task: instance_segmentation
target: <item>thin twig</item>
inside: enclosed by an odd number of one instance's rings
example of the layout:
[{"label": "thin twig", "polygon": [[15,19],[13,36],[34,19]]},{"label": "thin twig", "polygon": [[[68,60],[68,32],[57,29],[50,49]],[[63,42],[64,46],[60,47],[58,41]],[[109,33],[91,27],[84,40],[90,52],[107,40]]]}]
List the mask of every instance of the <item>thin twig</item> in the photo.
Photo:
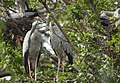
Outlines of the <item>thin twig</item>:
[{"label": "thin twig", "polygon": [[62,38],[58,35],[56,34],[54,30],[53,31],[53,32],[57,37],[66,42],[68,41]]},{"label": "thin twig", "polygon": [[92,10],[96,15],[98,18],[99,16],[99,14],[95,4],[94,4],[93,0],[88,0],[89,5],[91,6]]},{"label": "thin twig", "polygon": [[67,5],[71,5],[73,3],[71,1],[67,0],[63,0],[66,4]]}]

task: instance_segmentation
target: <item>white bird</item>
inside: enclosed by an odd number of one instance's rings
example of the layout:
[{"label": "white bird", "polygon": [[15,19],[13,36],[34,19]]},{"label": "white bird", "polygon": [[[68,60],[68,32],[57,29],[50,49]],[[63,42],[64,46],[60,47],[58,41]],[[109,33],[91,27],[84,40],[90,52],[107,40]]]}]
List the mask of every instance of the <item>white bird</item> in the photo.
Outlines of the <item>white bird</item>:
[{"label": "white bird", "polygon": [[42,42],[43,42],[41,34],[38,30],[39,29],[45,26],[45,24],[38,21],[35,21],[32,25],[32,29],[29,31],[27,33],[24,39],[23,44],[23,51],[24,65],[26,73],[28,74],[30,78],[32,78],[31,71],[35,72],[34,73],[34,77],[36,81],[36,68],[38,65],[39,60],[42,48]]},{"label": "white bird", "polygon": [[73,60],[72,51],[70,44],[66,41],[66,39],[63,34],[58,27],[59,26],[54,26],[50,27],[50,32],[51,30],[50,35],[50,41],[53,49],[55,53],[58,57],[58,66],[57,77],[60,69],[60,64],[62,64],[62,59],[64,59],[66,54],[68,56],[68,60],[69,64],[73,65],[71,64],[73,64]]}]

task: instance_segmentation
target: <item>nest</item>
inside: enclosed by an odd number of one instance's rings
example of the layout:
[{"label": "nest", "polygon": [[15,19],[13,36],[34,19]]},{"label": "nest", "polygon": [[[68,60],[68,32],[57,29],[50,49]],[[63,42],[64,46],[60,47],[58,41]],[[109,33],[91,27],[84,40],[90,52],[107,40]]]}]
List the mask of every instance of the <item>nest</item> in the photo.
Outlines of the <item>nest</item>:
[{"label": "nest", "polygon": [[4,38],[4,40],[5,42],[15,46],[19,46],[18,45],[22,46],[23,41],[24,37],[27,32],[27,31],[31,29],[31,24],[32,26],[33,19],[28,17],[23,17],[25,18],[10,19],[7,19],[6,22],[6,28],[4,32],[4,36],[3,34]]}]

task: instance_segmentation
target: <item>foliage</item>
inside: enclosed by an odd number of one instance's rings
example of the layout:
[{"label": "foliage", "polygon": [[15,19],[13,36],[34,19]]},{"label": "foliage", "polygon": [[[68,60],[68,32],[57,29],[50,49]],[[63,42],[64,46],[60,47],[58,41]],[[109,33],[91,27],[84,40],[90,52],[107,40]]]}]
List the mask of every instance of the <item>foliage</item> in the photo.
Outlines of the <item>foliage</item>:
[{"label": "foliage", "polygon": [[[120,26],[116,27],[114,26],[110,32],[107,32],[105,28],[100,24],[99,19],[95,13],[92,9],[88,1],[90,0],[74,0],[74,2],[70,5],[65,5],[65,3],[61,2],[62,3],[58,2],[55,4],[54,3],[55,7],[54,12],[59,22],[63,24],[64,30],[65,32],[76,49],[73,49],[74,64],[73,66],[79,71],[77,72],[73,70],[72,72],[71,66],[65,65],[66,69],[66,71],[64,72],[60,72],[59,77],[60,75],[58,83],[69,83],[69,81],[72,81],[72,83],[120,83],[120,40],[119,42],[120,36]],[[25,74],[25,71],[23,65],[22,55],[21,48],[18,49],[17,47],[9,44],[4,43],[4,41],[0,41],[2,50],[0,54],[1,54],[0,61],[0,67],[2,68],[6,68],[8,72],[9,71],[13,78],[9,81],[12,82],[25,82],[29,83],[30,81]],[[38,67],[38,71],[37,73],[38,79],[39,80],[34,83],[42,83],[40,82],[47,83],[53,83],[57,72],[57,70],[53,68],[50,68],[52,67],[50,63],[44,63],[44,60],[42,64],[43,66],[44,67]],[[113,11],[120,7],[120,5],[116,4],[116,0],[93,0],[94,3],[96,3],[96,8],[99,14],[103,11]],[[31,6],[35,8],[36,3],[32,0],[31,1]],[[12,6],[13,2],[11,0],[8,6]],[[3,22],[0,21],[0,24],[2,28],[3,26]],[[51,66],[49,67],[45,68],[44,65]],[[8,1],[4,3],[8,4]],[[4,33],[0,31],[0,34]],[[45,55],[44,51],[42,55]],[[5,57],[2,57],[4,53]],[[3,82],[6,80],[0,80]],[[41,5],[39,1],[38,6],[39,4]]]}]

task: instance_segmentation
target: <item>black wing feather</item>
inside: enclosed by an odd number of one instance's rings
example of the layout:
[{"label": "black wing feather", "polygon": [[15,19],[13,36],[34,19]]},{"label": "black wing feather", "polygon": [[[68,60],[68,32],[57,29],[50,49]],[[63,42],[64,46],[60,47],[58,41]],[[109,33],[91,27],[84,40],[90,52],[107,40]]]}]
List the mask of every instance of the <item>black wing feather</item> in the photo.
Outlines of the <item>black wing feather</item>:
[{"label": "black wing feather", "polygon": [[24,58],[24,65],[26,73],[29,74],[29,70],[28,61],[29,50],[28,49],[25,53]]}]

